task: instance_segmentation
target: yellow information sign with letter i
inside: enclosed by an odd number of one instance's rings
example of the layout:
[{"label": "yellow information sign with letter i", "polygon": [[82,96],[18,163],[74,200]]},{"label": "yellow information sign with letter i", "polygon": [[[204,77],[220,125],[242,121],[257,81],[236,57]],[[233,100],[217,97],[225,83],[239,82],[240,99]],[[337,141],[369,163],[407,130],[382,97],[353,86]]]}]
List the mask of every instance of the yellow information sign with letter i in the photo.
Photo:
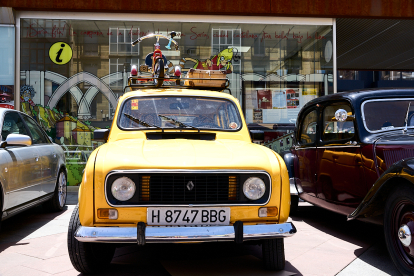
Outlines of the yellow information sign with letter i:
[{"label": "yellow information sign with letter i", "polygon": [[49,52],[49,56],[52,62],[59,65],[63,65],[69,62],[72,58],[72,50],[70,46],[67,43],[63,42],[56,42],[50,47]]}]

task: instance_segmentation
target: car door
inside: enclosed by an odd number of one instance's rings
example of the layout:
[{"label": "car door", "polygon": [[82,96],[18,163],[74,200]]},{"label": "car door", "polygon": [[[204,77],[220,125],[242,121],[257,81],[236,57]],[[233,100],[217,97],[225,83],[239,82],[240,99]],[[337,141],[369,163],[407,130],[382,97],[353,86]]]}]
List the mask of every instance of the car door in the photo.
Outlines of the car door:
[{"label": "car door", "polygon": [[57,179],[57,170],[58,168],[57,155],[54,144],[51,142],[44,132],[36,122],[31,117],[22,114],[22,117],[27,126],[27,127],[32,138],[32,146],[36,148],[40,154],[39,158],[42,165],[42,172],[40,178],[42,185],[41,195],[50,193],[54,191],[55,186]]},{"label": "car door", "polygon": [[[32,200],[40,196],[41,186],[40,176],[41,172],[41,164],[39,161],[39,153],[35,146],[6,146],[3,150],[10,156],[11,162],[4,168],[7,169],[6,193],[7,199],[5,209],[8,209]],[[2,139],[4,142],[9,134],[16,134],[29,135],[28,131],[23,121],[18,112],[14,111],[9,111],[5,113],[3,121],[1,133]]]},{"label": "car door", "polygon": [[[321,136],[317,146],[318,165],[317,182],[317,196],[322,199],[341,205],[352,207],[357,207],[364,197],[367,191],[365,183],[361,152],[361,147],[358,141],[354,123],[354,118],[350,117],[354,114],[352,110],[351,105],[347,102],[333,102],[324,106],[322,113],[322,123]],[[336,111],[341,109],[345,110],[348,115],[346,121],[338,121],[335,115]]]},{"label": "car door", "polygon": [[306,110],[303,116],[301,114],[300,122],[296,144],[293,150],[297,157],[295,160],[295,177],[296,185],[300,186],[305,194],[315,197],[317,192],[316,187],[316,181],[315,176],[317,172],[316,162],[317,158],[316,142],[318,134],[317,135],[318,125],[318,110],[316,106]]}]

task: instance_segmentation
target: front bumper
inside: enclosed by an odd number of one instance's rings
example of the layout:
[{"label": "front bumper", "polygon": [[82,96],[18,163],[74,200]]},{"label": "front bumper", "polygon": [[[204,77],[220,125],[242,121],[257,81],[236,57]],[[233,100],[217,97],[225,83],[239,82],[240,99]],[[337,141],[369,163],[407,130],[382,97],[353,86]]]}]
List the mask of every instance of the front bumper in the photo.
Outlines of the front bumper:
[{"label": "front bumper", "polygon": [[[236,231],[234,226],[218,226],[196,227],[146,227],[144,232],[145,238],[143,243],[166,243],[189,242],[204,242],[227,241],[235,241],[240,240],[244,241],[251,240],[275,238],[283,238],[293,236],[296,232],[296,228],[291,222],[280,224],[246,225],[242,226],[243,231]],[[137,234],[141,232],[135,227],[88,227],[80,226],[75,233],[75,237],[78,241],[83,242],[116,243],[136,243],[144,237],[139,238]],[[239,233],[239,237],[236,237],[236,232]]]}]

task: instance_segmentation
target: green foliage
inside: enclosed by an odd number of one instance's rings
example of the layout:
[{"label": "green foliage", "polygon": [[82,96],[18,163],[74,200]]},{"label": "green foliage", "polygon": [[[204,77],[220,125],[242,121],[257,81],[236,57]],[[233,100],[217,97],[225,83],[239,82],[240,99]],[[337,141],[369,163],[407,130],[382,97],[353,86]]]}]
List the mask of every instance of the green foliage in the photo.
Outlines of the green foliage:
[{"label": "green foliage", "polygon": [[76,186],[80,184],[82,180],[82,173],[86,165],[84,162],[80,162],[80,160],[73,161],[67,160],[68,180],[68,185],[71,186]]}]

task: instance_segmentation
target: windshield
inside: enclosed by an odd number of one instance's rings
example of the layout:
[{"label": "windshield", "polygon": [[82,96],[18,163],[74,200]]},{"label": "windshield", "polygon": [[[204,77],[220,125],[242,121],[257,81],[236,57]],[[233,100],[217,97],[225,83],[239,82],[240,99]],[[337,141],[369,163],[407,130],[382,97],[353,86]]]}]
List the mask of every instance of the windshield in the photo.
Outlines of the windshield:
[{"label": "windshield", "polygon": [[[368,131],[374,132],[388,130],[398,128],[405,128],[406,117],[408,129],[414,127],[414,99],[382,99],[380,100],[367,101],[363,104],[362,108],[365,126]],[[408,110],[408,116],[406,115]]]},{"label": "windshield", "polygon": [[147,128],[170,129],[176,128],[183,129],[206,129],[229,130],[238,130],[241,126],[241,120],[235,104],[229,100],[215,98],[166,96],[164,97],[142,97],[130,98],[126,100],[119,115],[119,127],[123,129],[149,129]]}]

